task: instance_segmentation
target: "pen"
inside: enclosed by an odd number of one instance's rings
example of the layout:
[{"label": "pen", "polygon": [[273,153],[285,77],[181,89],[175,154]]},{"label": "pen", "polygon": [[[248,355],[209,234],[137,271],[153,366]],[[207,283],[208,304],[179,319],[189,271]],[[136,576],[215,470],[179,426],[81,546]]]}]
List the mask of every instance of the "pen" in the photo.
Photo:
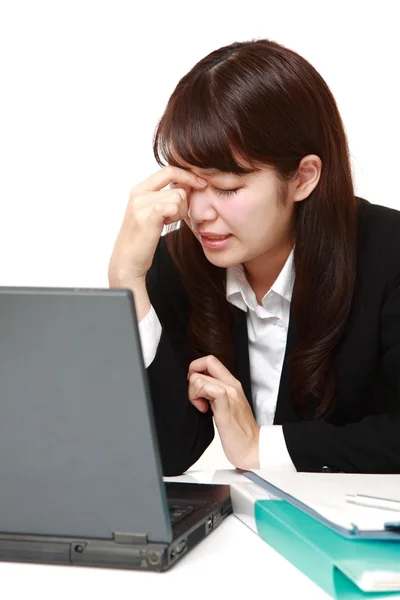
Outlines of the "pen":
[{"label": "pen", "polygon": [[367,495],[357,494],[355,495],[346,495],[345,498],[346,502],[360,506],[379,509],[384,510],[389,510],[396,511],[400,512],[400,501],[391,499],[376,497],[369,496]]}]

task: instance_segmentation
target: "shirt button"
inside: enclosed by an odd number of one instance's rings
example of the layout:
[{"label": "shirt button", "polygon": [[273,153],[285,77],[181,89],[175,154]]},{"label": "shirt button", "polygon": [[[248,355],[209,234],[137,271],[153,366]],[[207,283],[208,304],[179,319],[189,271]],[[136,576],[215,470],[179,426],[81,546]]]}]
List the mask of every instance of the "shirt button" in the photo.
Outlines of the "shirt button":
[{"label": "shirt button", "polygon": [[327,473],[331,473],[332,471],[332,469],[326,465],[321,468],[321,472]]}]

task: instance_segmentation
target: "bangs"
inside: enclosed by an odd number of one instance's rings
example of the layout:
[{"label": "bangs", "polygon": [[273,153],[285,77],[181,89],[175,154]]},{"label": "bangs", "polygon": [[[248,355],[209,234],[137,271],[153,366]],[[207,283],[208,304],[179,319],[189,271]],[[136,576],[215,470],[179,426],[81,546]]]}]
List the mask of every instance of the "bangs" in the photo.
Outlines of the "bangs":
[{"label": "bangs", "polygon": [[239,175],[252,173],[260,169],[249,158],[243,143],[243,138],[240,130],[237,126],[238,122],[229,106],[223,106],[220,111],[212,95],[212,86],[209,81],[205,81],[205,77],[199,76],[193,82],[172,95],[168,105],[157,127],[154,139],[153,150],[157,163],[161,166],[165,166],[163,159],[167,164],[186,169],[181,162],[203,169],[215,169],[222,172],[231,173]]}]

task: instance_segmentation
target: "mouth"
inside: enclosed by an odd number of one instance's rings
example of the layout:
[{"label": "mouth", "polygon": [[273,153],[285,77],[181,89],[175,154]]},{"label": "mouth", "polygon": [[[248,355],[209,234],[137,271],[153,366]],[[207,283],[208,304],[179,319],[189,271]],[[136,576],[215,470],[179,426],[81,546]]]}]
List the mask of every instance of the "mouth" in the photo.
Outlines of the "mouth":
[{"label": "mouth", "polygon": [[232,234],[217,236],[219,235],[205,235],[199,234],[200,236],[201,242],[204,247],[212,249],[218,249],[223,248],[228,245],[232,237]]}]

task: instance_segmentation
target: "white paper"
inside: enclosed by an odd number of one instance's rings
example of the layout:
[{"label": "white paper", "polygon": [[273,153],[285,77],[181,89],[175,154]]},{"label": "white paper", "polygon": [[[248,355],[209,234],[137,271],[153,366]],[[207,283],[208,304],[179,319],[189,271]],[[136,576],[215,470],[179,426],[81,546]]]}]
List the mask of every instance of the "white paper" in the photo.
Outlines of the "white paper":
[{"label": "white paper", "polygon": [[243,483],[247,485],[251,483],[250,480],[243,475],[236,469],[224,469],[218,470],[212,469],[214,470],[201,470],[197,471],[191,470],[182,475],[174,477],[165,477],[163,478],[165,482],[174,482],[197,483],[230,485],[234,483]]},{"label": "white paper", "polygon": [[385,527],[385,523],[400,522],[400,513],[392,511],[354,505],[346,502],[346,495],[360,494],[400,500],[400,475],[321,473],[281,473],[274,471],[265,471],[255,470],[254,472],[270,483],[298,500],[334,524],[349,530],[357,528],[361,531],[382,531]]}]

